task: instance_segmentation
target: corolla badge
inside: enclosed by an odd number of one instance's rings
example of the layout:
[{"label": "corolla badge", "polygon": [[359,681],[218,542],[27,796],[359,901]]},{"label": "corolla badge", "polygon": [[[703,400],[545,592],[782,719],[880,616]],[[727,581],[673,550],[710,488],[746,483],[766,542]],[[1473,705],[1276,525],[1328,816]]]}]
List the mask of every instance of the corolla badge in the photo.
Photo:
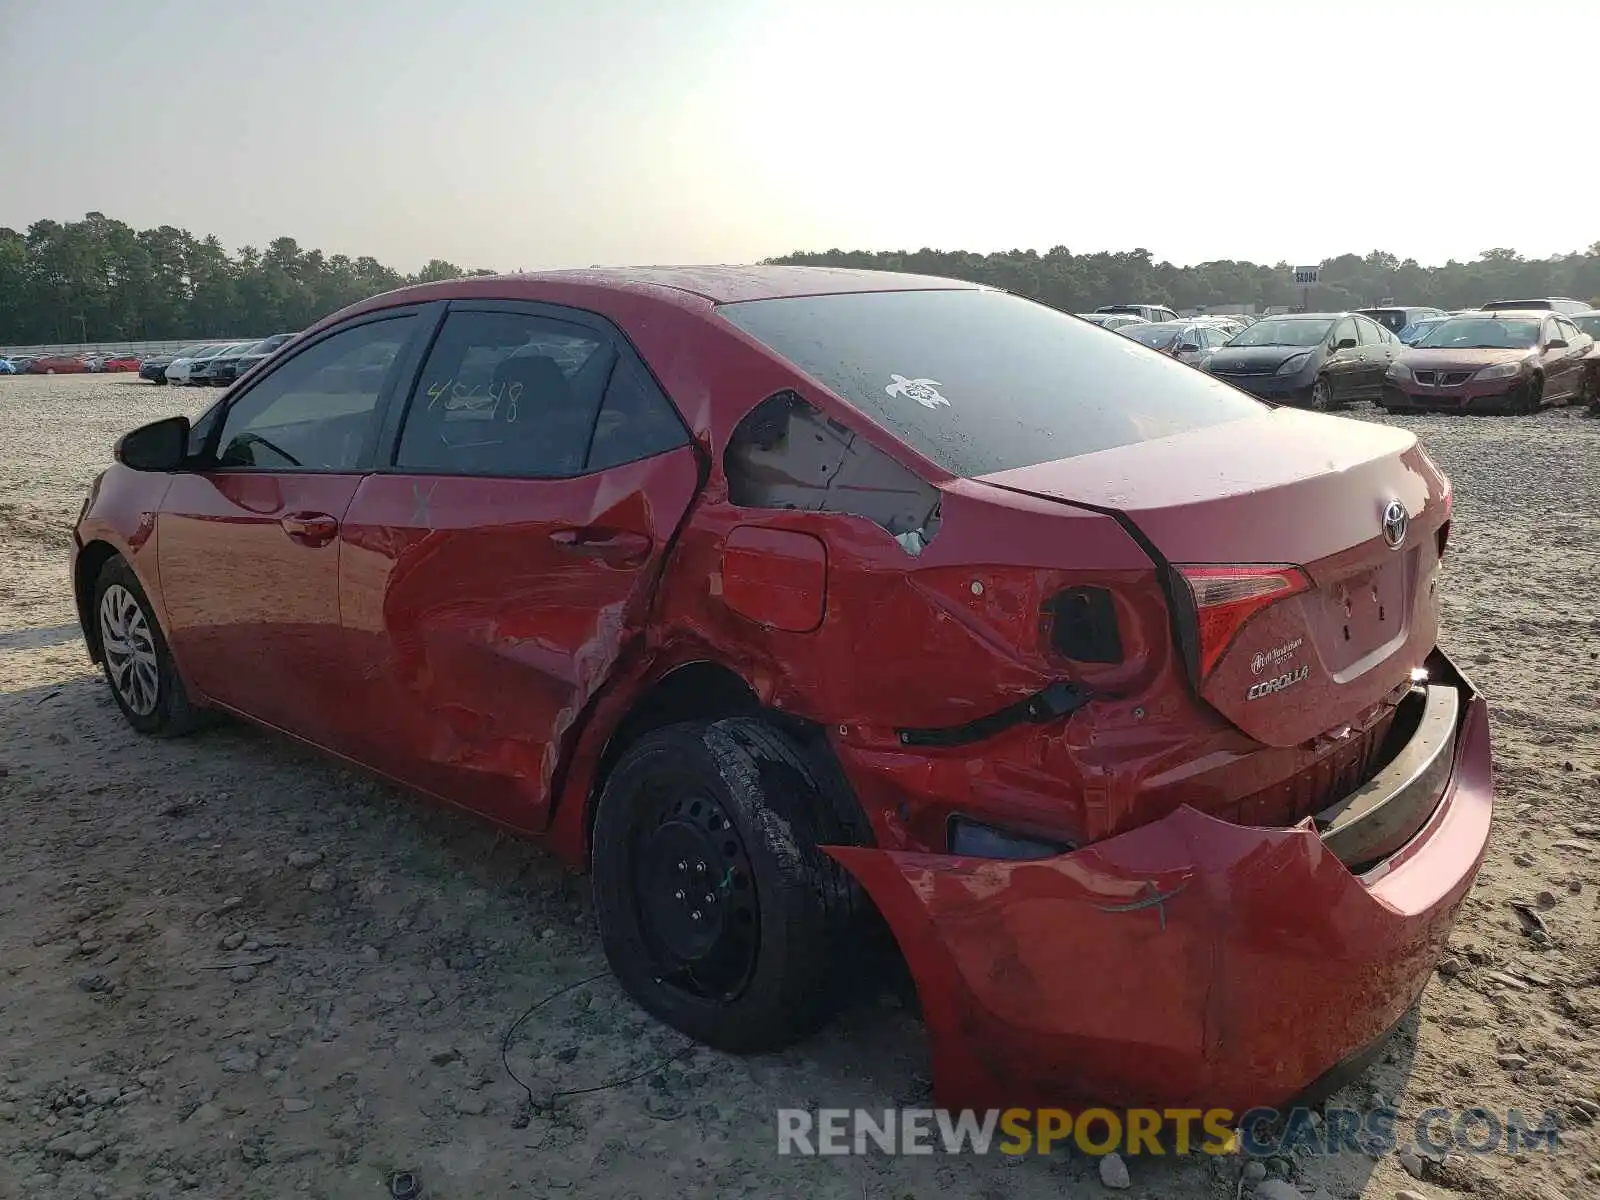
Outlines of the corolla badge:
[{"label": "corolla badge", "polygon": [[885,387],[885,393],[893,398],[903,396],[916,401],[927,409],[934,409],[940,406],[950,406],[951,402],[937,390],[942,385],[936,380],[928,378],[908,378],[892,372],[890,384]]},{"label": "corolla badge", "polygon": [[1252,701],[1280,692],[1305,680],[1310,675],[1310,666],[1306,664],[1295,670],[1255,684],[1248,688],[1245,697],[1246,701]]},{"label": "corolla badge", "polygon": [[1391,500],[1383,511],[1382,520],[1382,532],[1387,545],[1392,549],[1398,549],[1404,541],[1408,530],[1409,516],[1404,505],[1399,500]]}]

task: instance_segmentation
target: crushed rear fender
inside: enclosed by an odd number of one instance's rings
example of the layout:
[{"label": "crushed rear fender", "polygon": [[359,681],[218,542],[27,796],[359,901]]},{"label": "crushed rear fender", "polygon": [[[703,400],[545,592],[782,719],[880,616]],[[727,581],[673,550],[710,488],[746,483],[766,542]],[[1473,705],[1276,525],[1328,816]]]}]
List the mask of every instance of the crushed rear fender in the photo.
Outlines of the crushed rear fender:
[{"label": "crushed rear fender", "polygon": [[1162,819],[1057,858],[1007,861],[840,846],[827,849],[866,889],[890,926],[916,982],[929,1038],[936,1103],[952,1109],[1072,1103],[1232,1108],[1282,1104],[1386,1035],[1421,994],[1486,848],[1492,804],[1487,706],[1464,682],[1454,761],[1437,807],[1425,825],[1397,852],[1359,878],[1335,855],[1309,821],[1288,829],[1242,827],[1184,807]]}]

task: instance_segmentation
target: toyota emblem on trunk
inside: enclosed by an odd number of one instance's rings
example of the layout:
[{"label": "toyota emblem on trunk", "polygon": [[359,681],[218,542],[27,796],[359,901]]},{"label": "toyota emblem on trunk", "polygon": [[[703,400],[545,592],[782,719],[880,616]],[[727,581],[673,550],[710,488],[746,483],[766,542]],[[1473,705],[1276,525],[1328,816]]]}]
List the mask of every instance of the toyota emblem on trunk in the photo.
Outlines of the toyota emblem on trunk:
[{"label": "toyota emblem on trunk", "polygon": [[1409,516],[1403,504],[1397,500],[1392,500],[1386,507],[1382,516],[1382,532],[1387,545],[1392,549],[1398,549],[1404,541],[1408,530]]}]

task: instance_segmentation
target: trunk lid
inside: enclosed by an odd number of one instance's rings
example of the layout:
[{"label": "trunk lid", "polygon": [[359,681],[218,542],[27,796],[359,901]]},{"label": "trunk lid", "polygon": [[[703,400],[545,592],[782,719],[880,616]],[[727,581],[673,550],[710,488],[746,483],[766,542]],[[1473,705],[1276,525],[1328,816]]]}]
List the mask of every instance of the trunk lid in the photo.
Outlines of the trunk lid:
[{"label": "trunk lid", "polygon": [[[1436,575],[1449,508],[1449,483],[1407,430],[1279,408],[1246,420],[986,476],[983,483],[1116,514],[1137,531],[1154,557],[1172,569],[1177,622],[1201,696],[1248,734],[1268,746],[1293,746],[1354,721],[1403,685],[1435,645],[1437,633]],[[1299,567],[1305,586],[1253,611],[1202,664],[1197,617],[1181,569],[1229,567]],[[1404,536],[1395,547],[1385,533],[1385,510],[1398,501],[1406,513]]]}]

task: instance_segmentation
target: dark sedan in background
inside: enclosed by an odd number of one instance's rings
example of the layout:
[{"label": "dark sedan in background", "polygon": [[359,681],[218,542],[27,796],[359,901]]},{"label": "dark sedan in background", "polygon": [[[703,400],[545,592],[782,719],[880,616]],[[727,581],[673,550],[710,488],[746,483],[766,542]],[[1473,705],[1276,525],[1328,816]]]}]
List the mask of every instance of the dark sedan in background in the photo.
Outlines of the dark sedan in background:
[{"label": "dark sedan in background", "polygon": [[1325,410],[1357,400],[1379,400],[1386,372],[1404,347],[1392,333],[1364,315],[1353,313],[1314,313],[1273,316],[1261,320],[1239,333],[1202,363],[1206,371],[1264,400]]},{"label": "dark sedan in background", "polygon": [[[193,386],[216,386],[223,382],[217,375],[217,369],[224,363],[236,364],[238,357],[251,348],[256,343],[250,342],[226,343],[217,353],[207,356],[201,356],[191,368],[187,380]],[[226,382],[231,382],[237,372],[230,372]]]},{"label": "dark sedan in background", "polygon": [[1192,320],[1188,321],[1145,323],[1119,328],[1116,332],[1169,356],[1191,365],[1200,365],[1212,352],[1223,347],[1238,330],[1233,326],[1223,326],[1207,321]]},{"label": "dark sedan in background", "polygon": [[268,358],[284,345],[296,337],[297,333],[280,333],[261,340],[248,347],[236,357],[230,356],[225,363],[218,364],[215,370],[219,382],[225,386],[246,373],[256,365]]},{"label": "dark sedan in background", "polygon": [[1455,316],[1437,326],[1389,367],[1380,403],[1387,410],[1535,412],[1548,403],[1583,403],[1592,395],[1591,353],[1595,339],[1559,312],[1486,311]]},{"label": "dark sedan in background", "polygon": [[142,358],[138,372],[140,378],[157,384],[167,384],[166,370],[169,365],[178,358],[192,358],[205,350],[210,343],[200,343],[185,348],[175,353],[165,353]]}]

